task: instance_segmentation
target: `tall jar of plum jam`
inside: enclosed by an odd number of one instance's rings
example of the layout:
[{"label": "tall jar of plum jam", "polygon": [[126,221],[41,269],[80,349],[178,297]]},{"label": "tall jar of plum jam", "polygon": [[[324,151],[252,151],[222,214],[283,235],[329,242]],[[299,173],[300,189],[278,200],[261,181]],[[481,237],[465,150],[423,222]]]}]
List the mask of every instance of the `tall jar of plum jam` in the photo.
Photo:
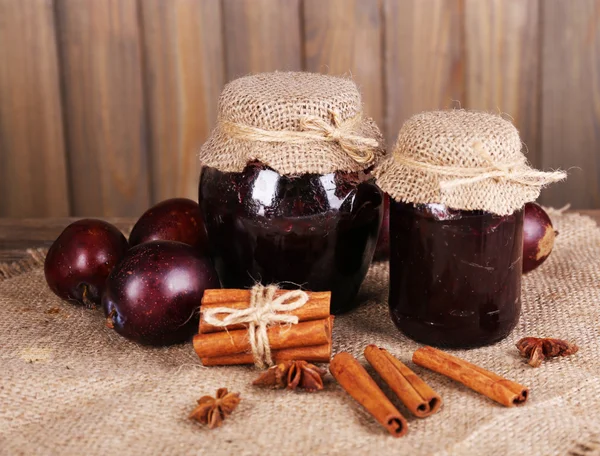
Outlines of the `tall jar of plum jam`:
[{"label": "tall jar of plum jam", "polygon": [[211,254],[223,286],[230,288],[248,288],[257,282],[278,284],[283,288],[301,288],[313,291],[332,291],[331,309],[334,314],[347,311],[357,304],[355,299],[373,256],[383,212],[383,197],[370,172],[384,152],[381,134],[372,120],[362,116],[362,103],[356,86],[351,80],[307,73],[265,73],[237,79],[226,85],[220,98],[218,123],[215,130],[200,152],[202,167],[199,189],[199,201],[209,238]]},{"label": "tall jar of plum jam", "polygon": [[545,173],[531,169],[521,151],[521,142],[516,128],[502,117],[480,112],[455,110],[423,113],[412,117],[402,127],[391,155],[380,163],[375,172],[379,186],[391,196],[390,211],[390,277],[389,306],[391,318],[400,331],[416,341],[442,347],[467,348],[491,344],[505,338],[517,324],[521,313],[521,286],[523,239],[523,205],[536,199],[542,186],[564,178],[563,173]]}]

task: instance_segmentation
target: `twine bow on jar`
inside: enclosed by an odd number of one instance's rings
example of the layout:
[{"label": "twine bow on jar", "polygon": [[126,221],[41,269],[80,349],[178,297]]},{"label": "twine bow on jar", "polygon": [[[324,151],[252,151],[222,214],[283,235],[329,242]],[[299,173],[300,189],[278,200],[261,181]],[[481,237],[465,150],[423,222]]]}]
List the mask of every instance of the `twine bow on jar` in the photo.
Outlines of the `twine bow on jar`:
[{"label": "twine bow on jar", "polygon": [[[298,324],[298,317],[287,313],[304,306],[309,300],[308,294],[301,290],[293,290],[286,292],[275,298],[275,293],[280,289],[275,285],[264,286],[257,283],[251,290],[250,307],[240,310],[224,307],[213,308],[202,311],[204,320],[213,326],[224,327],[235,324],[248,324],[248,334],[255,365],[260,368],[273,365],[270,346],[267,331],[267,327],[274,324]],[[227,315],[223,318],[217,318],[217,315]]]},{"label": "twine bow on jar", "polygon": [[360,136],[353,133],[354,126],[362,121],[361,116],[355,117],[344,122],[341,121],[337,112],[330,110],[330,114],[332,118],[332,123],[328,123],[319,117],[309,116],[302,117],[300,120],[300,127],[303,132],[314,132],[321,136],[323,140],[337,142],[344,151],[354,160],[358,163],[365,164],[370,163],[374,158],[373,150],[379,146],[378,142],[374,139]]},{"label": "twine bow on jar", "polygon": [[374,168],[373,173],[380,188],[396,201],[412,204],[438,203],[457,210],[488,212],[500,216],[509,215],[522,208],[526,203],[537,199],[542,188],[551,183],[563,180],[567,174],[559,170],[545,172],[534,169],[528,163],[523,151],[523,143],[516,127],[502,116],[485,112],[454,109],[449,110],[425,112],[411,116],[402,126],[392,151]]},{"label": "twine bow on jar", "polygon": [[395,156],[396,163],[416,169],[432,172],[440,176],[453,176],[449,179],[439,181],[440,190],[444,191],[489,179],[497,179],[509,181],[527,186],[541,187],[549,183],[561,181],[566,177],[566,173],[562,171],[543,172],[530,168],[524,158],[513,162],[497,162],[483,148],[481,142],[475,142],[472,146],[474,152],[485,161],[488,166],[474,167],[467,167],[446,165],[442,166],[412,159],[405,156]]},{"label": "twine bow on jar", "polygon": [[359,115],[341,122],[339,112],[330,109],[331,123],[320,117],[307,115],[300,117],[299,124],[300,131],[288,130],[268,130],[244,124],[227,121],[221,121],[222,126],[230,137],[247,140],[263,142],[280,142],[300,144],[312,141],[321,141],[336,142],[344,152],[356,162],[360,164],[369,164],[374,160],[375,156],[374,150],[378,148],[379,144],[377,140],[355,134],[354,130],[362,121],[363,116]]}]

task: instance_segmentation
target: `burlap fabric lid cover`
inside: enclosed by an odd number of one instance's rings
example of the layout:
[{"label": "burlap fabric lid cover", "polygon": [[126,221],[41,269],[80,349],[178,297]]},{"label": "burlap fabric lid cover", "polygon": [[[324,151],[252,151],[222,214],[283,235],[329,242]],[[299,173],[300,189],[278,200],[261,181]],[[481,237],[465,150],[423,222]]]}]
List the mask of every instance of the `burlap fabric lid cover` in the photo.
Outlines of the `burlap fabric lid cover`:
[{"label": "burlap fabric lid cover", "polygon": [[411,117],[402,127],[392,152],[375,170],[378,185],[395,200],[410,203],[440,203],[455,209],[470,210],[482,210],[500,215],[508,215],[521,208],[527,202],[533,201],[538,197],[542,187],[565,178],[566,174],[559,171],[546,173],[530,168],[522,151],[522,144],[517,130],[512,123],[497,115],[481,112],[461,110],[426,112]]},{"label": "burlap fabric lid cover", "polygon": [[226,85],[220,96],[217,124],[208,141],[202,146],[199,156],[202,165],[212,167],[227,172],[241,172],[249,162],[257,160],[285,175],[311,173],[324,174],[339,170],[346,171],[358,171],[373,165],[385,152],[381,133],[373,121],[362,116],[361,96],[355,83],[348,79],[317,74],[297,72],[275,72],[258,74],[239,78]]}]

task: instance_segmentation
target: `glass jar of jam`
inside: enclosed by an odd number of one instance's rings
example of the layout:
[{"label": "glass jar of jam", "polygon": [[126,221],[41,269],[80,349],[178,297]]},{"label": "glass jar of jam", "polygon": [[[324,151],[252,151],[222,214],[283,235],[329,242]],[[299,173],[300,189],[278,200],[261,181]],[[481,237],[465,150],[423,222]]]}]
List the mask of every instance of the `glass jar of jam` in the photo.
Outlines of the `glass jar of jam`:
[{"label": "glass jar of jam", "polygon": [[283,288],[302,288],[314,291],[332,291],[331,312],[336,313],[347,311],[355,305],[354,299],[365,276],[373,255],[383,212],[382,193],[365,172],[336,172],[325,174],[282,175],[260,162],[252,162],[241,172],[225,172],[209,167],[203,169],[200,182],[199,201],[210,241],[211,254],[223,286],[229,288],[246,288],[258,281],[265,283],[277,283]]},{"label": "glass jar of jam", "polygon": [[547,173],[531,169],[522,151],[523,146],[518,131],[510,121],[491,113],[454,109],[456,110],[424,112],[413,116],[403,124],[391,153],[376,165],[373,173],[380,188],[390,196],[390,276],[389,307],[392,320],[403,333],[420,342],[443,347],[467,348],[487,345],[505,338],[516,325],[520,316],[523,236],[523,206],[537,198],[542,187],[565,177],[561,172]]},{"label": "glass jar of jam", "polygon": [[406,335],[419,342],[444,347],[475,347],[493,343],[506,337],[519,321],[521,305],[522,247],[523,210],[518,210],[511,214],[502,216],[483,211],[452,210],[441,204],[410,204],[392,201],[390,208],[390,276],[389,307],[393,322]]},{"label": "glass jar of jam", "polygon": [[246,76],[229,82],[220,94],[217,124],[198,154],[202,167],[199,189],[199,202],[208,233],[211,255],[223,286],[229,288],[248,288],[258,282],[278,285],[282,288],[332,292],[330,307],[332,314],[351,310],[372,258],[382,217],[382,194],[369,173],[385,154],[382,134],[373,120],[363,115],[363,105],[358,87],[352,80],[320,74],[297,72],[274,72]]}]

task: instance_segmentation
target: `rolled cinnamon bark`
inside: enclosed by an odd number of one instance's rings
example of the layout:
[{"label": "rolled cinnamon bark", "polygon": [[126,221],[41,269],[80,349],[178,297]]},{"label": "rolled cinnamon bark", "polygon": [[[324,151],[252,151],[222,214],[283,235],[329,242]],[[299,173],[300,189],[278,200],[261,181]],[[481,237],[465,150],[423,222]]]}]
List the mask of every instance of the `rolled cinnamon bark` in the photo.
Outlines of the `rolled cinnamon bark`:
[{"label": "rolled cinnamon bark", "polygon": [[[203,334],[206,333],[243,329],[247,328],[247,324],[242,323],[229,325],[225,327],[213,326],[205,321],[203,315],[203,311],[213,308],[222,307],[238,310],[249,308],[250,304],[251,291],[240,289],[211,289],[205,291],[202,299],[201,308],[201,315],[199,327],[199,333]],[[291,311],[287,314],[297,316],[300,322],[325,319],[330,315],[330,306],[331,292],[315,292],[305,291],[308,296],[308,301],[300,308]],[[290,291],[281,289],[275,292],[275,298]],[[223,314],[218,318],[221,319],[227,315]]]},{"label": "rolled cinnamon bark", "polygon": [[528,388],[468,362],[432,347],[427,346],[416,350],[413,356],[413,362],[418,365],[432,370],[459,382],[468,387],[505,406],[509,407],[523,403],[527,400],[529,393]]},{"label": "rolled cinnamon bark", "polygon": [[[332,347],[331,344],[322,344],[324,345],[290,348],[272,351],[272,357],[275,363],[291,360],[302,360],[310,362],[317,362],[328,363],[330,360]],[[254,359],[252,354],[246,353],[231,355],[208,358],[202,358],[201,361],[204,366],[229,365],[254,364]]]},{"label": "rolled cinnamon bark", "polygon": [[[277,350],[287,348],[322,345],[330,343],[331,337],[331,318],[302,322],[291,325],[274,325],[267,329],[269,344],[272,350]],[[195,335],[193,341],[194,349],[200,358],[212,358],[251,352],[251,346],[247,330],[237,330],[226,332],[218,332]]]},{"label": "rolled cinnamon bark", "polygon": [[384,349],[374,345],[370,345],[365,348],[364,353],[365,357],[375,370],[389,386],[411,412],[419,418],[423,418],[435,413],[439,410],[442,404],[442,400],[440,396],[410,369]]},{"label": "rolled cinnamon bark", "polygon": [[329,369],[333,376],[344,389],[359,403],[384,427],[395,437],[402,437],[407,431],[407,423],[405,419],[384,394],[364,368],[353,356],[345,352],[336,354],[331,361]]}]

